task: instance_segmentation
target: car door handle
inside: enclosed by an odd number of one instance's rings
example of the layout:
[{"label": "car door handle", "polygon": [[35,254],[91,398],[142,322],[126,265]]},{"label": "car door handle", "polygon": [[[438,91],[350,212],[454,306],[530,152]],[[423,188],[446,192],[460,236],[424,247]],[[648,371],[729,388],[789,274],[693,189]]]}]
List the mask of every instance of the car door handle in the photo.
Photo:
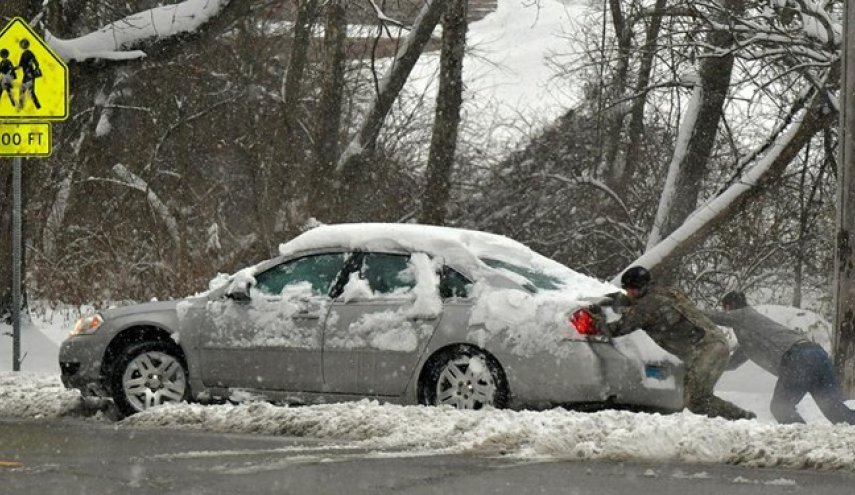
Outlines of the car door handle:
[{"label": "car door handle", "polygon": [[424,315],[420,316],[409,316],[407,319],[411,321],[433,321],[437,319],[437,316],[427,316]]},{"label": "car door handle", "polygon": [[293,315],[294,319],[295,318],[310,320],[316,320],[320,318],[319,314],[309,312],[308,310],[300,310]]}]

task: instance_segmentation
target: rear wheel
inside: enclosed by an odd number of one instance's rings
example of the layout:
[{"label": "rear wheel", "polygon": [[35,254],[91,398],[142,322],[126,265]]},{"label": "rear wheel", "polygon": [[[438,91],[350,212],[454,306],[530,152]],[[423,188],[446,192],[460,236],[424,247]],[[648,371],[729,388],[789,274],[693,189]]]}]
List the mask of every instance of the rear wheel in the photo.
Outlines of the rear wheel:
[{"label": "rear wheel", "polygon": [[186,401],[190,396],[187,370],[175,345],[159,341],[151,341],[128,346],[118,358],[112,370],[110,378],[113,400],[122,415],[126,416],[152,408],[166,403]]},{"label": "rear wheel", "polygon": [[462,347],[437,354],[428,364],[421,380],[419,398],[421,403],[427,405],[447,405],[460,409],[481,409],[488,406],[500,408],[507,406],[508,396],[508,387],[504,374],[499,365],[492,357],[477,349],[466,347]]}]

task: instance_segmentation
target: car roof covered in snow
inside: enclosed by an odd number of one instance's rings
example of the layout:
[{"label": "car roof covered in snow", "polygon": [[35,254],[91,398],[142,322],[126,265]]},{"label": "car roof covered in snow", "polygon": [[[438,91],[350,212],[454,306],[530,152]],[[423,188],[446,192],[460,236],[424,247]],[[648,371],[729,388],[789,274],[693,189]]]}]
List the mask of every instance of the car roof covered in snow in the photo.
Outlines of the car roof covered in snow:
[{"label": "car roof covered in snow", "polygon": [[589,286],[591,293],[604,293],[616,289],[596,279],[580,274],[557,262],[537,253],[523,244],[501,235],[465,229],[415,224],[373,223],[354,223],[318,226],[281,245],[279,253],[286,256],[301,252],[333,247],[369,251],[387,251],[424,252],[435,257],[441,257],[447,264],[463,270],[476,277],[483,271],[494,272],[481,261],[489,259],[531,268],[537,271],[558,278],[566,284]]}]

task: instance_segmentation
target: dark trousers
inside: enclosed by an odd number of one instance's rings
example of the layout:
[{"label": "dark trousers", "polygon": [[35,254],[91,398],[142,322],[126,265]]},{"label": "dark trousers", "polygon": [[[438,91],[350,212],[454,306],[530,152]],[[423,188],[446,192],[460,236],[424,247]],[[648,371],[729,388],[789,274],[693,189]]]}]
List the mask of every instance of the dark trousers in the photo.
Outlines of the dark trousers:
[{"label": "dark trousers", "polygon": [[806,394],[810,393],[827,419],[833,423],[842,423],[855,424],[855,412],[843,403],[843,396],[836,378],[831,360],[823,348],[816,343],[802,343],[795,345],[787,351],[782,359],[777,383],[774,392],[771,405],[771,411],[778,423],[804,423],[804,419],[797,413],[796,406]]}]

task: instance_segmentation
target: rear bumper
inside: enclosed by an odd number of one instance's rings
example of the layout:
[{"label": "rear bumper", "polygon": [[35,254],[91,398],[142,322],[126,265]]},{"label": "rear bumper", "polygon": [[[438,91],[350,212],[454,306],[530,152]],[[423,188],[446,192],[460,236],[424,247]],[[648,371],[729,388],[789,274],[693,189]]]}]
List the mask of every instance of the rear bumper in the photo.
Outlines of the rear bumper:
[{"label": "rear bumper", "polygon": [[683,409],[683,364],[664,361],[647,362],[622,354],[607,342],[565,342],[567,352],[557,353],[541,353],[531,356],[503,356],[499,358],[505,368],[512,397],[512,407],[541,409],[559,406],[583,409],[596,409],[606,407],[662,411],[679,411]]}]

